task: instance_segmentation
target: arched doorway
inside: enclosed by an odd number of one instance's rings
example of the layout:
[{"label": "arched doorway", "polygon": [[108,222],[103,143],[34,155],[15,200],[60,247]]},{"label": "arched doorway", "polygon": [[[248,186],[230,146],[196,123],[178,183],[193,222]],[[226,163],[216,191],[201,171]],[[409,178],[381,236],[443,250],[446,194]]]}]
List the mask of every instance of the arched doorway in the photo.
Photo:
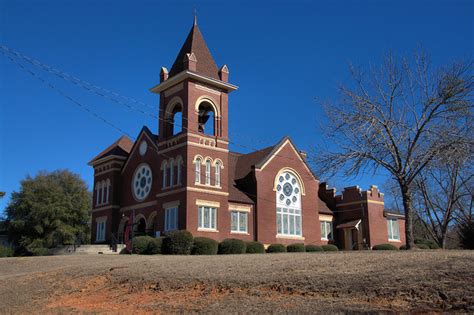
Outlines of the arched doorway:
[{"label": "arched doorway", "polygon": [[140,215],[137,216],[134,225],[134,237],[146,235],[147,224],[144,216],[140,214]]}]

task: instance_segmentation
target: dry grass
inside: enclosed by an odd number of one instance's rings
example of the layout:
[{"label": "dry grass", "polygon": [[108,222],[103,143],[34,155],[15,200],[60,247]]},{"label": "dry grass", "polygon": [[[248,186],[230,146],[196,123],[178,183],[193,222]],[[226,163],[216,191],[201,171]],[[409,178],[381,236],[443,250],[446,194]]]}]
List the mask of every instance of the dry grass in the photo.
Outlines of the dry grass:
[{"label": "dry grass", "polygon": [[369,252],[204,256],[108,256],[98,255],[41,257],[33,258],[8,258],[0,260],[0,291],[0,313],[46,312],[51,313],[111,313],[226,312],[334,312],[361,311],[389,312],[396,311],[432,312],[445,311],[474,312],[474,289],[471,282],[474,277],[474,251],[418,251],[414,252]]}]

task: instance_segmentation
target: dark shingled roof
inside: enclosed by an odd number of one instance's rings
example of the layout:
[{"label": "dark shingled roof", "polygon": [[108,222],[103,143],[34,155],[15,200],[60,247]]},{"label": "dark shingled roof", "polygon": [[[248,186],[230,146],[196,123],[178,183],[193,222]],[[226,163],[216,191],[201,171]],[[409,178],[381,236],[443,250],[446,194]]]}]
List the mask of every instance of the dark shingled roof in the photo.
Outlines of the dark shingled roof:
[{"label": "dark shingled roof", "polygon": [[98,160],[106,157],[112,155],[114,155],[126,157],[128,156],[133,146],[134,142],[129,138],[125,136],[121,136],[120,138],[100,153],[88,163],[90,164]]},{"label": "dark shingled roof", "polygon": [[326,214],[333,215],[333,213],[326,204],[325,202],[318,197],[319,209],[319,213],[322,214]]},{"label": "dark shingled roof", "polygon": [[173,64],[169,73],[169,77],[176,75],[184,70],[184,61],[187,53],[194,53],[197,60],[196,67],[196,72],[205,76],[220,80],[218,72],[218,68],[210,52],[198,27],[196,22],[191,29],[174,63]]}]

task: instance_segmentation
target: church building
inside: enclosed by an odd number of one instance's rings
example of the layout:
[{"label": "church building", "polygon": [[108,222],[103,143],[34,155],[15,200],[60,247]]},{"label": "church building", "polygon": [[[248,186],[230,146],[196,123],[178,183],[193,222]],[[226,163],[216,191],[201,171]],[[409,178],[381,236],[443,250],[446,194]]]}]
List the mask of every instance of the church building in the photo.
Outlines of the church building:
[{"label": "church building", "polygon": [[357,187],[346,188],[341,195],[318,181],[306,162],[306,155],[298,150],[290,138],[284,137],[275,145],[247,154],[229,151],[228,109],[231,104],[228,97],[238,87],[230,82],[228,66],[217,66],[195,21],[171,68],[161,67],[160,83],[149,90],[159,96],[158,134],[144,126],[134,142],[124,135],[89,162],[94,169],[94,182],[91,233],[93,243],[129,243],[131,237],[139,235],[159,236],[171,230],[188,230],[195,236],[207,237],[220,241],[229,238],[260,242],[266,245],[274,243],[336,244],[340,249],[361,249],[384,243],[391,243],[397,246],[404,244],[404,219],[402,215],[385,211],[383,195],[374,185],[366,192]]}]

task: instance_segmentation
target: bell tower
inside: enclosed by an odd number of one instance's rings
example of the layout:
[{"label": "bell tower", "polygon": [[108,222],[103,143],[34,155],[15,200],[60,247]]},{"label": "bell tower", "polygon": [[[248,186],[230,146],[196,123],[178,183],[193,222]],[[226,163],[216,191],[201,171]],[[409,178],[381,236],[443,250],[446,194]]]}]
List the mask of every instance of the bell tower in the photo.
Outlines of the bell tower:
[{"label": "bell tower", "polygon": [[228,82],[229,72],[227,65],[218,68],[206,44],[195,19],[191,29],[169,72],[166,67],[162,67],[160,73],[160,84],[152,88],[151,92],[160,94],[159,120],[158,124],[159,134],[159,141],[166,141],[185,133],[208,136],[215,139],[228,140],[228,94],[238,88]]}]

